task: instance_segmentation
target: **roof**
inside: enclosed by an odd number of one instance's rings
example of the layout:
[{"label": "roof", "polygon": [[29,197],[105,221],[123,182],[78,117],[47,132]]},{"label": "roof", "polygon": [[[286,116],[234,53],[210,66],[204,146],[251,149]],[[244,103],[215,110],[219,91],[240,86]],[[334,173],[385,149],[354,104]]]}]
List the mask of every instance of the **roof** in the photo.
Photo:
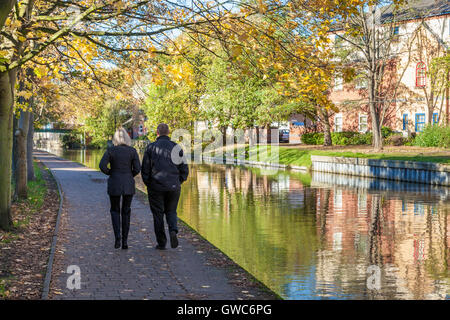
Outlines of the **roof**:
[{"label": "roof", "polygon": [[450,1],[446,0],[408,0],[406,5],[403,6],[394,12],[393,13],[394,7],[393,5],[383,7],[387,9],[385,10],[381,7],[381,22],[384,23],[392,22],[393,20],[398,21],[404,21],[438,16],[450,14]]},{"label": "roof", "polygon": [[[382,24],[387,24],[393,22],[399,22],[426,18],[446,15],[450,14],[450,0],[407,0],[406,3],[396,10],[393,5],[389,5],[379,8],[379,13],[381,16],[379,20]],[[343,30],[343,26],[339,21],[333,26],[333,31]]]}]

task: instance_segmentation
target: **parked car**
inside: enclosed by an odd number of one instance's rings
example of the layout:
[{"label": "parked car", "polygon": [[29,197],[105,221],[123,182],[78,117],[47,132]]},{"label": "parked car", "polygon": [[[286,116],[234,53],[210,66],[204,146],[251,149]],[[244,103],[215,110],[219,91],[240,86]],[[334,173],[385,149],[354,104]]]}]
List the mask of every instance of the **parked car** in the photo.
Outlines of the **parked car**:
[{"label": "parked car", "polygon": [[279,143],[284,142],[288,143],[289,141],[289,130],[287,129],[280,129],[279,132]]}]

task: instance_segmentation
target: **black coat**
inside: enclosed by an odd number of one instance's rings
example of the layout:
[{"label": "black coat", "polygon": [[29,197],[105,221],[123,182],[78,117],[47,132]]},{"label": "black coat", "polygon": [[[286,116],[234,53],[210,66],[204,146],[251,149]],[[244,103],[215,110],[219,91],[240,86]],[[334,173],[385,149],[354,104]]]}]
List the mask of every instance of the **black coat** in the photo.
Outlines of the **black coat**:
[{"label": "black coat", "polygon": [[[102,158],[99,167],[104,174],[109,175],[108,184],[108,194],[112,196],[129,195],[135,194],[135,182],[134,178],[140,171],[140,161],[136,150],[130,146],[124,145],[119,145],[107,149]],[[108,163],[110,164],[110,168],[108,168]]]},{"label": "black coat", "polygon": [[[180,146],[174,142],[167,136],[159,136],[155,142],[149,144],[144,154],[141,173],[143,181],[150,190],[159,191],[172,191],[179,190],[182,182],[183,182],[187,179],[189,172],[188,166],[182,150]],[[172,152],[174,155],[174,159],[172,159]]]}]

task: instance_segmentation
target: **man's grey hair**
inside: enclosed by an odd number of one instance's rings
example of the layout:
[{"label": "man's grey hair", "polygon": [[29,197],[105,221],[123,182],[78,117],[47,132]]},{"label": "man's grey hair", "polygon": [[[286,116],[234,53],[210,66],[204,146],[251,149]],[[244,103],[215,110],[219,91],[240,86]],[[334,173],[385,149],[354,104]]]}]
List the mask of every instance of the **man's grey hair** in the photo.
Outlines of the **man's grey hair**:
[{"label": "man's grey hair", "polygon": [[112,141],[115,147],[116,146],[123,145],[132,146],[132,141],[129,135],[126,130],[122,127],[117,129],[113,137]]}]

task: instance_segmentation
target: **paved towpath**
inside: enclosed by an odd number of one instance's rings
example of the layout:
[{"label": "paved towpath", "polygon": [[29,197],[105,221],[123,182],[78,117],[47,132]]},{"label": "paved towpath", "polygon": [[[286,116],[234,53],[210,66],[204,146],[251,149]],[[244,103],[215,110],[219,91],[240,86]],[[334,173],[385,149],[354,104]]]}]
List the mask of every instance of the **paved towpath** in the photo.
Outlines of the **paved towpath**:
[{"label": "paved towpath", "polygon": [[[49,295],[49,299],[239,299],[266,298],[260,288],[249,289],[237,286],[230,281],[229,271],[222,267],[210,263],[206,255],[181,233],[179,238],[180,244],[178,248],[161,251],[155,249],[156,242],[153,230],[152,216],[144,197],[137,195],[133,198],[128,250],[113,249],[113,234],[109,211],[109,199],[106,193],[106,176],[100,172],[71,161],[65,160],[44,152],[35,152],[35,157],[41,161],[49,168],[60,183],[63,194],[64,202]],[[70,274],[66,273],[69,265],[79,266],[81,274],[81,289],[67,289],[67,280]]]}]

